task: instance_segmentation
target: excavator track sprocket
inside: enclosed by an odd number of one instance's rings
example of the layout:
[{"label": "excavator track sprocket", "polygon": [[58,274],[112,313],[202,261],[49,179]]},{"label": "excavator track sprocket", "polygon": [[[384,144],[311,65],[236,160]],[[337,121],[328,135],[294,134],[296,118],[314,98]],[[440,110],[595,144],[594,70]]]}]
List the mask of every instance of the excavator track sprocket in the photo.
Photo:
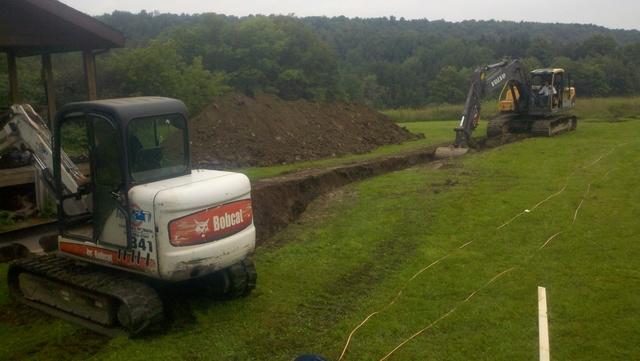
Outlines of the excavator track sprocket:
[{"label": "excavator track sprocket", "polygon": [[256,288],[257,274],[254,262],[251,258],[245,258],[244,260],[210,275],[203,277],[197,281],[199,285],[204,287],[213,286],[213,290],[216,295],[222,298],[229,299],[233,299],[247,296]]},{"label": "excavator track sprocket", "polygon": [[498,137],[510,133],[510,125],[512,118],[511,116],[500,116],[490,120],[487,126],[487,137]]},{"label": "excavator track sprocket", "polygon": [[163,321],[162,301],[154,289],[134,276],[123,272],[93,265],[82,264],[65,257],[49,255],[17,260],[10,264],[8,272],[9,293],[17,300],[51,315],[62,318],[99,333],[112,337],[123,334],[133,337],[144,333]]}]

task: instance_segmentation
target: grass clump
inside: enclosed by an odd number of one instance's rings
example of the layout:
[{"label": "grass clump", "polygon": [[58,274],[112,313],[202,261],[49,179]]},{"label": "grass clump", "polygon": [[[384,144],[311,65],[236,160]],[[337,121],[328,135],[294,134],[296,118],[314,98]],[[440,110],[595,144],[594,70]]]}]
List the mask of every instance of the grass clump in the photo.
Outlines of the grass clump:
[{"label": "grass clump", "polygon": [[[464,104],[435,104],[420,108],[411,108],[391,109],[380,111],[384,114],[390,117],[395,121],[399,123],[410,122],[447,120],[460,119],[461,116],[464,109]],[[497,101],[484,101],[482,104],[483,114],[483,118],[492,117],[497,111]]]},{"label": "grass clump", "polygon": [[[574,112],[579,119],[605,119],[610,122],[640,118],[640,97],[611,97],[607,98],[588,98],[586,99],[578,98]],[[388,115],[395,121],[401,123],[406,122],[429,121],[459,119],[464,108],[464,104],[445,104],[441,105],[432,105],[417,109],[397,109],[383,110],[382,113]],[[497,101],[484,101],[482,107],[483,119],[488,119],[497,114]]]},{"label": "grass clump", "polygon": [[5,210],[0,210],[0,226],[10,226],[15,224],[16,220],[16,214],[13,212]]},{"label": "grass clump", "polygon": [[574,112],[579,119],[599,119],[604,121],[611,122],[632,119],[640,117],[640,97],[612,97],[610,98],[578,99],[576,105]]}]

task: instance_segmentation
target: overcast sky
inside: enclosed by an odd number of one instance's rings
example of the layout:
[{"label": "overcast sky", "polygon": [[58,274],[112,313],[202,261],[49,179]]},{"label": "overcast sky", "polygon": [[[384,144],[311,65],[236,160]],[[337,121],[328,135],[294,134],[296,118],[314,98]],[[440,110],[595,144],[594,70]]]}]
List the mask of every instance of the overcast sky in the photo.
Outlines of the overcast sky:
[{"label": "overcast sky", "polygon": [[596,24],[611,28],[640,29],[640,0],[531,0],[527,1],[485,0],[480,1],[446,0],[317,0],[310,1],[293,0],[61,0],[66,4],[92,15],[98,15],[118,10],[137,12],[141,10],[177,13],[192,13],[213,12],[222,14],[242,16],[252,14],[293,14],[301,16],[324,15],[328,16],[369,17],[395,16],[409,19],[426,18],[430,20],[443,19],[451,21],[459,21],[469,19],[486,20],[490,19],[503,20]]}]

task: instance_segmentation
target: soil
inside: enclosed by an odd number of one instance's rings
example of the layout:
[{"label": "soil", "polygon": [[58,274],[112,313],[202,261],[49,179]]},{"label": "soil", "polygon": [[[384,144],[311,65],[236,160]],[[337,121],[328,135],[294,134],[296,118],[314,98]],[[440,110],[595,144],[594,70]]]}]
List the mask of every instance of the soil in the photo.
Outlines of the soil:
[{"label": "soil", "polygon": [[315,103],[304,100],[286,101],[274,96],[262,95],[253,97],[232,93],[217,98],[190,122],[191,149],[194,166],[208,168],[225,168],[251,166],[265,166],[337,156],[352,153],[365,153],[383,145],[395,144],[421,137],[397,125],[388,117],[360,104],[338,102],[326,103]]}]

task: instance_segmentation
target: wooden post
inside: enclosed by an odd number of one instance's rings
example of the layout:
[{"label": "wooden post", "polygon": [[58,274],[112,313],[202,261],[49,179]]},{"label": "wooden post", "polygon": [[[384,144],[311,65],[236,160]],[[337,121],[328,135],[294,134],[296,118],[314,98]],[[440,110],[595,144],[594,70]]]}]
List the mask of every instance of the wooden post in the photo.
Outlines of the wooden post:
[{"label": "wooden post", "polygon": [[83,57],[85,81],[87,90],[87,94],[88,100],[97,100],[96,70],[95,63],[95,56],[91,50],[84,50],[83,53]]},{"label": "wooden post", "polygon": [[43,77],[45,88],[45,92],[47,100],[48,112],[48,119],[49,125],[52,129],[54,119],[56,111],[56,102],[54,82],[52,66],[51,55],[49,54],[42,54],[42,63]]},{"label": "wooden post", "polygon": [[16,56],[12,53],[8,53],[7,56],[8,63],[9,81],[9,95],[8,93],[10,105],[17,104],[19,101],[18,82],[17,71]]},{"label": "wooden post", "polygon": [[550,359],[549,334],[548,325],[547,302],[546,297],[546,288],[538,286],[538,299],[539,321],[539,361],[549,361]]}]

